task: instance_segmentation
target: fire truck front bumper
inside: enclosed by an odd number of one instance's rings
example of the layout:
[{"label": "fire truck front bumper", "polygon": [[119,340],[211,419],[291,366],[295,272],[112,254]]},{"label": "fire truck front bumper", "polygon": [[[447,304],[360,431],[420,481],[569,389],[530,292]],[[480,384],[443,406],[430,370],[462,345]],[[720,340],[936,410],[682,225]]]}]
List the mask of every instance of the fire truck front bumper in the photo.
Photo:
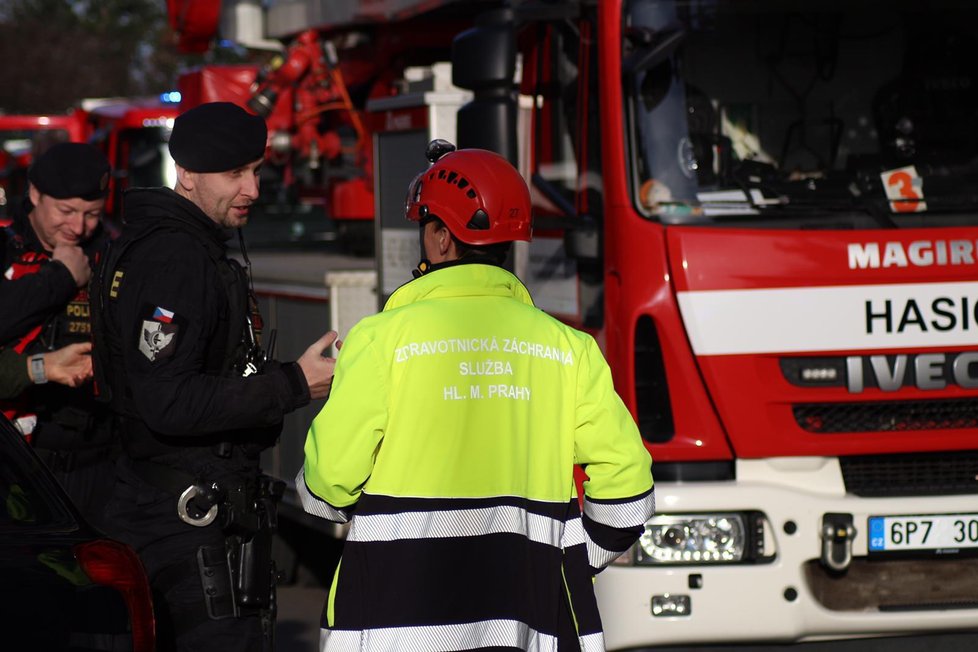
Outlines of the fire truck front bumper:
[{"label": "fire truck front bumper", "polygon": [[738,461],[735,481],[656,483],[658,513],[637,545],[598,576],[595,586],[609,650],[658,645],[764,642],[792,642],[949,631],[978,631],[978,505],[975,494],[874,498],[846,494],[837,458],[776,458]]}]

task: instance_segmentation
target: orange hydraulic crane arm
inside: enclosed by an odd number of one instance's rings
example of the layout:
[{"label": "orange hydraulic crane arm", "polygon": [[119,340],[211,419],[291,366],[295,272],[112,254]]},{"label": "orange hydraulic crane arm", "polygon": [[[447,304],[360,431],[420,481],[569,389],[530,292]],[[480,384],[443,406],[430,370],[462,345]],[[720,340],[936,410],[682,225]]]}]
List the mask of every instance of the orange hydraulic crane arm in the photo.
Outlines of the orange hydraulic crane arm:
[{"label": "orange hydraulic crane arm", "polygon": [[[267,118],[274,110],[279,94],[290,91],[303,109],[294,115],[294,128],[300,135],[300,141],[317,141],[317,150],[322,151],[328,148],[325,142],[319,142],[316,126],[319,114],[332,110],[346,111],[357,137],[355,149],[360,150],[367,138],[359,113],[350,98],[344,78],[339,69],[335,51],[328,43],[324,43],[316,30],[307,30],[297,36],[284,57],[259,73],[249,106],[253,111]],[[303,150],[311,143],[299,142],[298,147]]]}]

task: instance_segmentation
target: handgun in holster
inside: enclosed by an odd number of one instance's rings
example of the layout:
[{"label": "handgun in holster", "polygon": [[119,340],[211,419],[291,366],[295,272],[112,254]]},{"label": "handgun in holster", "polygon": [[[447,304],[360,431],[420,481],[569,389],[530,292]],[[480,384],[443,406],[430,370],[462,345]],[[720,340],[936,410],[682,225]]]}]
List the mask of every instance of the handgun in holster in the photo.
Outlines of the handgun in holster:
[{"label": "handgun in holster", "polygon": [[229,565],[237,604],[244,607],[267,607],[273,603],[276,572],[271,556],[272,536],[277,526],[277,502],[284,491],[284,482],[263,475],[259,477],[257,483],[240,487],[238,491],[230,492],[226,519],[222,523],[227,539]]}]

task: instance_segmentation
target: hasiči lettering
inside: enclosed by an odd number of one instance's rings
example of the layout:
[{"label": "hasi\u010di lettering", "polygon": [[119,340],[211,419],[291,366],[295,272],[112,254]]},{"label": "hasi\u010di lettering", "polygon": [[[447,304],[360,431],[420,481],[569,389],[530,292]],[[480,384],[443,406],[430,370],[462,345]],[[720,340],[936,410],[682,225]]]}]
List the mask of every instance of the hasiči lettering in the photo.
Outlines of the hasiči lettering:
[{"label": "hasi\u010di lettering", "polygon": [[889,299],[880,302],[865,300],[866,333],[901,333],[909,331],[924,332],[931,330],[942,332],[957,330],[966,331],[978,327],[978,300],[965,297],[951,297],[944,296],[935,298],[929,303],[919,303],[914,299],[896,301]]}]

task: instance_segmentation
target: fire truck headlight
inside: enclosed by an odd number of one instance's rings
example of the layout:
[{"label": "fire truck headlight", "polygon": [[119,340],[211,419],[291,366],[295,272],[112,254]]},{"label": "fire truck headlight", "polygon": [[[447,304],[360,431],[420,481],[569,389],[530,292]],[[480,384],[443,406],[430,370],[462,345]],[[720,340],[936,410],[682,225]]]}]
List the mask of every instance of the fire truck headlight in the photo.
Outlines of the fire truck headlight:
[{"label": "fire truck headlight", "polygon": [[636,550],[636,563],[646,565],[713,563],[737,563],[744,558],[747,540],[745,518],[741,513],[717,513],[713,514],[679,515],[660,515],[647,522]]}]

